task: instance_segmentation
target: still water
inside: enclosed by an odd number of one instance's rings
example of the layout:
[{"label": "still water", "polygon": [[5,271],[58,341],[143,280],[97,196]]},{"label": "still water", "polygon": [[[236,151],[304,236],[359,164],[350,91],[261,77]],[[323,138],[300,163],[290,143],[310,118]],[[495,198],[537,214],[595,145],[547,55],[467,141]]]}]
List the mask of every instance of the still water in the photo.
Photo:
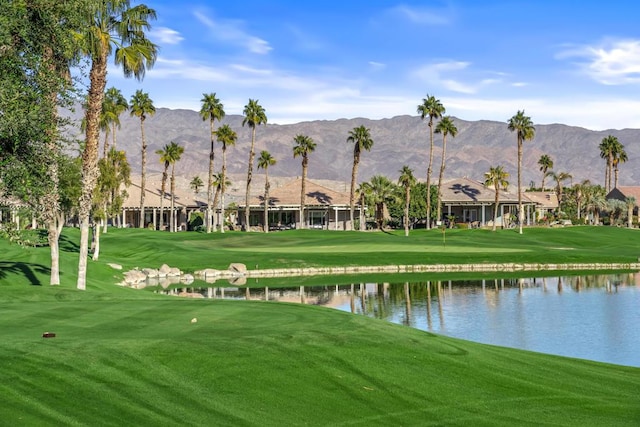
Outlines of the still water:
[{"label": "still water", "polygon": [[441,281],[334,284],[318,286],[246,288],[242,287],[178,288],[161,291],[169,294],[210,298],[260,299],[322,305],[373,317],[444,335],[477,342],[605,362],[640,367],[640,273],[629,274],[551,277],[544,278]]}]

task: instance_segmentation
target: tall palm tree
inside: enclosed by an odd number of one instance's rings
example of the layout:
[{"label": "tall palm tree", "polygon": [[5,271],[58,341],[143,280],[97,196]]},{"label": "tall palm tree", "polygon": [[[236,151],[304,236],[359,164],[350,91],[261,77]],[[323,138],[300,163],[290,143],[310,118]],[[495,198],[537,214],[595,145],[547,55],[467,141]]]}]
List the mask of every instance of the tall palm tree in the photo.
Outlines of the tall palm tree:
[{"label": "tall palm tree", "polygon": [[454,139],[458,132],[458,130],[450,116],[444,116],[438,123],[435,129],[435,133],[440,133],[443,137],[442,159],[438,182],[437,205],[437,211],[436,220],[441,220],[441,189],[446,160],[446,139],[448,134]]},{"label": "tall palm tree", "polygon": [[169,160],[171,164],[172,171],[171,172],[171,200],[170,231],[175,232],[177,227],[176,221],[175,206],[175,166],[176,162],[180,160],[181,156],[184,152],[184,147],[179,145],[172,141],[170,144],[170,151],[169,149],[171,155]]},{"label": "tall palm tree", "polygon": [[518,167],[517,171],[518,179],[518,200],[519,230],[519,234],[522,234],[522,229],[524,218],[524,214],[522,202],[521,177],[523,141],[532,140],[535,135],[535,127],[534,127],[530,117],[526,116],[524,110],[519,110],[516,115],[512,116],[508,121],[508,129],[513,132],[515,131],[517,135],[518,153]]},{"label": "tall palm tree", "polygon": [[300,207],[300,228],[304,228],[305,222],[304,217],[306,189],[306,181],[308,165],[308,155],[315,150],[316,144],[310,136],[299,134],[294,137],[293,158],[300,156],[302,159],[302,173],[301,184]]},{"label": "tall palm tree", "polygon": [[400,175],[398,181],[399,185],[404,189],[405,206],[404,207],[404,218],[403,222],[404,224],[405,236],[409,236],[409,214],[411,191],[411,187],[415,184],[416,180],[413,174],[413,170],[405,165],[400,171]]},{"label": "tall palm tree", "polygon": [[626,151],[624,149],[624,145],[619,142],[614,153],[612,165],[614,170],[614,188],[618,188],[618,175],[619,171],[618,169],[618,165],[627,161],[628,159]]},{"label": "tall palm tree", "polygon": [[440,101],[433,96],[429,95],[423,99],[422,104],[418,105],[417,110],[423,121],[426,117],[430,117],[428,123],[430,135],[430,144],[426,186],[427,190],[427,198],[426,202],[427,216],[426,215],[427,222],[426,227],[430,230],[431,222],[431,178],[433,155],[433,149],[434,145],[433,140],[434,129],[433,124],[434,119],[440,119],[446,110]]},{"label": "tall palm tree", "polygon": [[537,163],[540,167],[540,169],[539,169],[542,173],[541,191],[544,191],[544,187],[545,179],[549,170],[553,168],[554,164],[553,160],[552,159],[549,155],[545,154],[543,154],[540,158]]},{"label": "tall palm tree", "polygon": [[259,105],[258,100],[249,99],[248,103],[244,108],[243,112],[244,118],[242,123],[243,127],[246,123],[251,128],[252,132],[251,142],[248,165],[245,202],[245,230],[249,230],[249,219],[250,211],[249,204],[251,180],[252,180],[253,164],[255,153],[255,141],[256,127],[267,122],[267,118],[266,113],[263,107]]},{"label": "tall palm tree", "polygon": [[485,180],[484,185],[487,187],[493,187],[494,191],[495,191],[494,208],[492,231],[496,231],[496,227],[498,210],[499,202],[500,190],[502,189],[506,190],[509,184],[507,180],[509,178],[509,174],[500,166],[490,167],[489,171],[485,173]]},{"label": "tall palm tree", "polygon": [[116,149],[116,129],[121,127],[120,119],[119,118],[122,113],[130,108],[126,99],[122,94],[120,90],[114,87],[109,87],[105,93],[105,100],[108,104],[113,117],[111,121],[112,148]]},{"label": "tall palm tree", "polygon": [[[347,143],[353,143],[354,145],[353,163],[351,179],[350,196],[350,227],[352,231],[354,228],[355,192],[355,188],[357,177],[358,167],[362,150],[370,151],[374,142],[370,135],[370,130],[362,125],[349,131],[349,135],[347,138]],[[364,224],[360,223],[360,229],[364,230]],[[364,210],[364,205],[359,208]]]},{"label": "tall palm tree", "polygon": [[166,182],[168,178],[168,171],[171,161],[174,155],[171,151],[175,148],[170,144],[165,144],[162,149],[156,150],[156,154],[158,154],[160,162],[164,164],[164,167],[162,175],[161,186],[160,212],[159,225],[159,230],[163,230],[164,224],[164,210],[163,203],[166,196]]},{"label": "tall palm tree", "polygon": [[276,160],[267,150],[262,150],[259,158],[257,163],[258,169],[265,169],[265,178],[264,201],[264,232],[268,234],[269,228],[268,216],[269,202],[269,193],[270,185],[268,177],[268,168],[271,166],[276,164]]},{"label": "tall palm tree", "polygon": [[207,192],[207,233],[211,233],[213,219],[214,217],[212,209],[212,179],[214,171],[214,159],[215,155],[214,146],[214,134],[215,136],[214,123],[215,120],[221,121],[225,115],[224,106],[216,96],[216,93],[212,93],[208,94],[203,94],[203,98],[201,100],[202,106],[200,111],[200,115],[203,121],[209,120],[210,128],[210,141],[209,166]]},{"label": "tall palm tree", "polygon": [[[213,200],[213,208],[215,212],[221,195],[222,194],[222,204],[224,204],[224,192],[223,188],[227,188],[232,183],[227,179],[223,179],[223,172],[219,173],[214,173],[213,178],[212,184],[215,189]],[[221,228],[221,233],[224,233],[225,217],[224,206],[221,210],[221,221],[222,219]]]},{"label": "tall palm tree", "polygon": [[591,184],[590,180],[584,180],[580,183],[578,183],[573,186],[574,190],[574,195],[576,203],[577,218],[581,220],[581,215],[583,207],[583,203],[588,194],[589,188]]},{"label": "tall palm tree", "polygon": [[86,274],[88,247],[88,236],[91,204],[98,173],[98,146],[100,113],[106,84],[108,57],[115,51],[115,64],[122,67],[126,78],[132,76],[139,80],[143,79],[147,67],[153,66],[157,56],[157,46],[148,39],[145,33],[150,27],[149,21],[156,18],[155,11],[143,4],[131,7],[129,0],[114,0],[110,1],[91,3],[92,10],[89,19],[76,36],[80,49],[80,54],[91,61],[89,76],[89,92],[85,118],[87,123],[85,135],[85,145],[82,156],[82,192],[79,205],[79,214],[81,234],[77,289],[86,290]]},{"label": "tall palm tree", "polygon": [[627,197],[624,201],[627,208],[627,227],[632,229],[633,225],[633,212],[636,207],[636,201],[635,197]]},{"label": "tall palm tree", "polygon": [[371,194],[372,190],[370,182],[362,182],[358,187],[356,191],[359,201],[360,205],[359,216],[360,230],[366,230],[366,225],[365,208],[370,202]]},{"label": "tall palm tree", "polygon": [[564,182],[571,179],[572,175],[566,172],[555,172],[551,171],[546,174],[553,179],[556,183],[556,192],[558,200],[558,208],[560,212],[563,195],[563,192]]},{"label": "tall palm tree", "polygon": [[222,173],[221,171],[222,178],[221,193],[222,197],[221,204],[221,219],[222,217],[221,233],[224,233],[225,209],[225,195],[228,179],[227,181],[226,151],[229,146],[235,145],[237,139],[237,135],[235,131],[233,131],[229,125],[225,124],[216,130],[216,136],[218,141],[222,147]]},{"label": "tall palm tree", "polygon": [[141,182],[140,211],[139,228],[144,228],[145,208],[146,176],[146,159],[147,147],[144,129],[144,122],[149,114],[149,116],[155,114],[156,109],[149,95],[141,90],[137,90],[130,100],[130,116],[135,116],[140,119],[141,139]]},{"label": "tall palm tree", "polygon": [[605,182],[604,186],[607,193],[611,190],[611,183],[613,168],[615,154],[620,144],[618,140],[615,136],[609,135],[603,138],[599,146],[600,152],[600,157],[604,159],[606,163],[605,176]]}]

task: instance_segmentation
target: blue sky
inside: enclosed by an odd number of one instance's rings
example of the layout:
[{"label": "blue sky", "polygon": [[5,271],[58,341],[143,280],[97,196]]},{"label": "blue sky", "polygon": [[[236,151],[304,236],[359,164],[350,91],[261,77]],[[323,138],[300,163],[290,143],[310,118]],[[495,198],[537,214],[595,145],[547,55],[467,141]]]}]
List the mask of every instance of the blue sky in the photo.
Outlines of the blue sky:
[{"label": "blue sky", "polygon": [[127,98],[138,88],[148,92],[157,107],[199,109],[203,93],[215,92],[225,106],[226,114],[240,114],[249,99],[259,99],[271,123],[283,124],[311,120],[366,117],[373,119],[416,114],[416,106],[429,94],[441,99],[447,114],[466,120],[506,120],[522,108],[537,124],[562,123],[597,130],[605,129],[640,128],[640,3],[625,0],[605,2],[586,0],[477,1],[473,0],[432,1],[332,0],[311,2],[287,0],[197,1],[150,0],[144,3],[158,11],[149,37],[160,46],[158,60],[142,82],[124,78],[116,67],[110,64],[108,85],[119,87]]}]

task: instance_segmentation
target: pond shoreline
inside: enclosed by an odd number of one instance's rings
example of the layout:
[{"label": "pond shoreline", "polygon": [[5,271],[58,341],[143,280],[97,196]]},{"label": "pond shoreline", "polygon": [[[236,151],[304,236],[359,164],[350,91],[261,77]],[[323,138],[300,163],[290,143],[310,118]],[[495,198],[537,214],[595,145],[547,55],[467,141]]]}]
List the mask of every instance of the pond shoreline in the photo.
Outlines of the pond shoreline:
[{"label": "pond shoreline", "polygon": [[640,262],[633,263],[502,263],[456,264],[434,264],[404,265],[369,266],[321,267],[258,269],[253,270],[241,268],[242,264],[232,264],[228,270],[222,270],[208,269],[194,272],[195,278],[240,278],[291,277],[306,276],[356,274],[365,273],[419,273],[424,272],[439,273],[462,272],[502,272],[543,271],[595,271],[618,270],[633,270],[640,271]]}]

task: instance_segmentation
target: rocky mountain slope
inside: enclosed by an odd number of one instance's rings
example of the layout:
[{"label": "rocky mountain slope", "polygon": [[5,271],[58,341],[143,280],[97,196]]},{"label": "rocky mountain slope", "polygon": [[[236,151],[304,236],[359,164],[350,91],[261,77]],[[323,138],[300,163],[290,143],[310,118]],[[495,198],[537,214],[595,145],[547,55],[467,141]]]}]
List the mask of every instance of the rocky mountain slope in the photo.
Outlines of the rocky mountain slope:
[{"label": "rocky mountain slope", "polygon": [[[365,118],[311,121],[288,125],[267,124],[259,126],[256,133],[256,158],[265,148],[276,158],[277,164],[269,169],[270,177],[279,178],[300,176],[301,170],[300,159],[292,156],[293,139],[296,134],[308,134],[317,144],[317,150],[310,155],[309,178],[315,179],[350,182],[354,146],[346,142],[349,131],[362,124],[370,129],[374,144],[371,152],[363,152],[359,172],[359,181],[367,180],[379,173],[396,180],[403,165],[409,165],[418,179],[425,180],[428,157],[429,135],[428,123],[417,116],[398,116],[390,119],[370,120]],[[536,125],[536,135],[533,141],[524,142],[523,185],[528,186],[532,180],[538,187],[542,177],[537,162],[542,154],[549,154],[555,162],[554,171],[571,173],[575,183],[586,179],[602,184],[604,179],[605,161],[600,158],[598,146],[604,136],[612,134],[624,144],[629,161],[620,165],[620,185],[640,185],[640,146],[636,143],[640,138],[640,129],[595,131],[558,124],[546,125]],[[480,181],[490,166],[502,165],[511,175],[510,181],[515,184],[517,175],[517,150],[516,135],[508,130],[506,122],[484,121],[469,121],[453,118],[459,132],[455,138],[447,137],[447,165],[444,178],[467,176]],[[148,172],[152,174],[162,172],[162,166],[155,151],[172,140],[186,147],[183,157],[176,165],[176,174],[187,180],[198,174],[206,183],[209,146],[209,123],[202,120],[196,111],[159,108],[156,113],[145,120],[145,130],[148,146]],[[228,170],[235,187],[240,186],[246,174],[246,165],[251,138],[250,128],[242,126],[242,115],[228,115],[221,123],[230,125],[238,134],[237,145],[228,149]],[[117,148],[126,150],[134,174],[140,174],[140,120],[126,113],[121,116],[122,127],[117,134]],[[436,134],[432,177],[437,180],[441,158],[442,136]],[[221,148],[216,144],[216,170],[221,166]],[[259,181],[260,171],[256,171],[256,187]]]}]

